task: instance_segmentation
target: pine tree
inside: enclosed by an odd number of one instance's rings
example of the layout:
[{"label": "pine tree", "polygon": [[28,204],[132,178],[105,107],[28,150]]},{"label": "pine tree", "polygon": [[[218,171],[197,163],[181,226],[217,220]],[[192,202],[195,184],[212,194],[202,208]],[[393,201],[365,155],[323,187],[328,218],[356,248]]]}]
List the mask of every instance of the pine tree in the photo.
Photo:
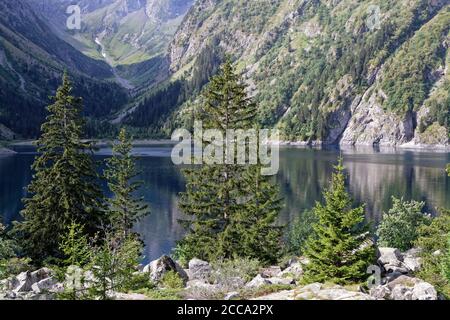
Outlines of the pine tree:
[{"label": "pine tree", "polygon": [[85,272],[89,267],[92,257],[92,249],[90,239],[88,239],[83,231],[83,226],[73,221],[67,228],[65,233],[61,238],[60,249],[64,255],[65,258],[62,263],[59,272],[65,276],[64,287],[64,291],[60,293],[58,299],[77,300],[87,299],[86,284],[86,274]]},{"label": "pine tree", "polygon": [[345,180],[344,169],[341,158],[339,164],[335,167],[336,171],[332,176],[330,188],[324,192],[325,204],[317,203],[313,210],[319,221],[314,227],[314,235],[308,238],[304,254],[311,262],[305,266],[304,282],[308,283],[328,281],[339,284],[345,284],[359,281],[364,278],[367,268],[374,259],[374,249],[367,226],[364,222],[364,206],[352,208],[352,200],[345,187]]},{"label": "pine tree", "polygon": [[63,253],[65,257],[64,264],[67,266],[75,266],[82,267],[89,263],[91,256],[91,250],[89,242],[85,235],[83,231],[83,226],[73,221],[66,230],[66,234],[64,234],[61,238],[60,248]]},{"label": "pine tree", "polygon": [[419,227],[418,231],[419,237],[414,243],[414,246],[421,249],[419,254],[421,259],[421,269],[415,274],[421,279],[431,284],[441,293],[450,298],[450,281],[446,279],[444,275],[441,271],[442,261],[442,255],[436,254],[436,252],[445,252],[450,249],[447,239],[450,232],[450,210],[440,209],[439,215],[432,219],[430,224],[424,224]]},{"label": "pine tree", "polygon": [[131,234],[125,237],[121,234],[118,234],[113,231],[106,231],[104,240],[99,244],[92,248],[92,258],[91,263],[92,267],[93,279],[89,285],[89,294],[96,299],[106,300],[110,299],[110,292],[123,292],[128,288],[132,281],[136,266],[139,264],[142,250],[142,243],[138,239],[135,234]]},{"label": "pine tree", "polygon": [[135,165],[135,157],[132,156],[132,145],[131,140],[128,136],[125,129],[121,129],[119,136],[119,142],[113,146],[113,157],[107,160],[107,168],[105,175],[108,181],[108,185],[114,196],[108,200],[109,206],[109,214],[112,226],[118,232],[122,233],[125,237],[129,235],[134,223],[143,217],[149,214],[148,206],[144,203],[143,198],[137,198],[133,195],[143,183],[139,181],[132,181],[138,174]]},{"label": "pine tree", "polygon": [[81,116],[82,100],[71,95],[72,87],[66,73],[62,85],[58,88],[53,104],[47,108],[49,113],[42,127],[42,134],[37,143],[38,154],[32,167],[34,171],[32,183],[28,186],[29,196],[24,199],[24,208],[21,213],[24,220],[15,227],[21,239],[22,245],[27,254],[38,263],[50,257],[62,258],[62,254],[59,248],[61,237],[66,231],[67,227],[74,221],[84,226],[84,232],[88,235],[94,235],[104,221],[103,200],[103,195],[97,183],[98,176],[92,158],[92,143],[82,141],[84,123]]},{"label": "pine tree", "polygon": [[[277,247],[281,234],[278,228],[273,226],[279,210],[279,201],[276,188],[259,174],[255,174],[260,167],[256,165],[204,164],[200,167],[184,170],[186,181],[186,192],[181,194],[179,205],[184,214],[190,218],[180,222],[188,229],[188,234],[179,244],[177,248],[178,253],[188,259],[194,257],[211,261],[218,259],[238,257],[249,257],[256,258],[266,261],[273,261],[279,251]],[[229,58],[221,67],[217,76],[213,77],[204,94],[205,105],[200,113],[204,128],[220,130],[225,138],[228,129],[249,129],[255,127],[256,105],[248,98],[240,77],[236,73]],[[241,199],[251,199],[246,202]]]},{"label": "pine tree", "polygon": [[228,251],[230,256],[236,255],[248,258],[260,260],[260,262],[269,264],[277,261],[281,253],[281,249],[282,227],[275,226],[275,224],[282,206],[282,198],[280,198],[278,187],[271,182],[269,176],[261,175],[261,165],[252,165],[247,168],[240,180],[240,187],[243,188],[244,196],[245,201],[239,205],[239,209],[230,218],[229,225],[224,231],[220,238],[220,243],[225,246],[221,251],[226,252]]}]

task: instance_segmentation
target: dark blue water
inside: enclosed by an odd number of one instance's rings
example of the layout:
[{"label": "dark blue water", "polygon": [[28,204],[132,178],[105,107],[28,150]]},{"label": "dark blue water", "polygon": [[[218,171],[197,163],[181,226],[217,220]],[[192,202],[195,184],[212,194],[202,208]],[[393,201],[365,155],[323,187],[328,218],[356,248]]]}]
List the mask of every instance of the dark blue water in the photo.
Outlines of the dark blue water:
[{"label": "dark blue water", "polygon": [[[327,186],[335,163],[340,153],[344,155],[344,164],[347,170],[349,186],[356,203],[366,203],[367,218],[377,222],[382,218],[382,212],[391,206],[391,196],[426,201],[428,212],[436,213],[436,207],[450,207],[450,179],[446,175],[444,170],[446,163],[450,163],[450,153],[422,152],[399,150],[384,150],[380,152],[372,149],[321,150],[287,147],[280,150],[280,171],[275,178],[280,186],[281,193],[284,198],[285,206],[280,216],[280,223],[287,224],[306,209],[311,208],[316,201],[321,201],[321,189]],[[171,145],[155,145],[135,148],[134,153],[139,155],[138,168],[142,173],[139,179],[145,182],[141,193],[150,205],[152,213],[136,226],[146,243],[146,260],[158,257],[164,253],[170,253],[176,241],[183,236],[183,230],[176,221],[182,216],[177,206],[178,194],[184,190],[184,181],[179,167],[173,165],[170,158]],[[19,154],[8,156],[0,156],[0,213],[3,217],[3,222],[9,223],[19,217],[19,212],[22,207],[21,199],[25,196],[24,187],[29,183],[31,176],[30,166],[35,156],[33,150],[28,147],[15,147]],[[111,154],[110,149],[99,149],[96,159],[103,160]]]}]

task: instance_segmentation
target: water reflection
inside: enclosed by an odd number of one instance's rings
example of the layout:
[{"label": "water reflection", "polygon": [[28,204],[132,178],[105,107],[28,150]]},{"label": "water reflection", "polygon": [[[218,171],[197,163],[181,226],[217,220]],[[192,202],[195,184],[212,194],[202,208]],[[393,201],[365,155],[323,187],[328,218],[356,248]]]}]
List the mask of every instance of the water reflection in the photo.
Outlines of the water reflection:
[{"label": "water reflection", "polygon": [[[367,217],[374,221],[379,221],[383,212],[391,206],[391,195],[408,199],[425,200],[429,212],[435,212],[435,207],[450,207],[450,180],[446,175],[444,169],[446,163],[450,162],[450,153],[418,152],[400,150],[348,149],[341,150],[333,149],[325,150],[285,147],[280,150],[280,173],[274,178],[279,183],[285,206],[279,220],[283,224],[287,224],[304,210],[312,207],[316,201],[320,201],[322,188],[327,186],[335,163],[340,153],[344,155],[344,164],[349,175],[348,184],[356,203],[366,203]],[[176,221],[182,216],[177,206],[178,195],[184,188],[184,183],[180,168],[173,165],[170,159],[170,146],[157,145],[148,147],[142,146],[135,148],[134,152],[139,155],[138,168],[142,173],[139,178],[145,183],[141,193],[150,205],[152,213],[141,222],[135,229],[143,235],[146,245],[146,256],[148,260],[170,252],[176,240],[182,238],[183,230]],[[29,148],[20,148],[17,155],[0,157],[0,212],[3,216],[3,220],[8,223],[18,218],[18,213],[22,207],[21,200],[25,194],[24,187],[29,183],[31,176],[30,166],[33,160],[34,154]],[[96,156],[101,161],[112,153],[108,148],[101,148]]]}]

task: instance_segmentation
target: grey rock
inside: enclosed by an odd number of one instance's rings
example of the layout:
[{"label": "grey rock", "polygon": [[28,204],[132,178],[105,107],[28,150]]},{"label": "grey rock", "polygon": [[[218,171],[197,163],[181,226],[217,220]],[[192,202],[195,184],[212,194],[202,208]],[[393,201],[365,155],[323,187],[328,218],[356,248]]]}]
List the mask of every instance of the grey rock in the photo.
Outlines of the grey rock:
[{"label": "grey rock", "polygon": [[413,300],[412,297],[412,288],[399,284],[394,287],[391,292],[390,297],[391,300]]},{"label": "grey rock", "polygon": [[272,284],[279,285],[290,285],[295,283],[294,279],[289,277],[284,278],[276,277],[266,279]]},{"label": "grey rock", "polygon": [[270,266],[272,267],[262,268],[259,273],[264,278],[268,278],[275,277],[282,272],[281,267],[277,266]]},{"label": "grey rock", "polygon": [[398,249],[394,248],[380,247],[382,248],[378,248],[379,253],[378,262],[379,264],[384,265],[394,266],[398,267],[402,267],[402,262],[403,258],[401,253]]},{"label": "grey rock", "polygon": [[237,299],[239,297],[239,293],[237,292],[230,292],[226,294],[224,298],[224,300],[228,301],[229,300]]},{"label": "grey rock", "polygon": [[346,290],[347,289],[341,287],[337,287],[335,288],[325,289],[320,291],[317,296],[318,299],[323,300],[373,300],[374,298],[367,294],[365,294],[361,292]]},{"label": "grey rock", "polygon": [[303,264],[299,262],[294,262],[289,266],[278,274],[277,277],[281,277],[292,276],[298,278],[302,276],[304,272],[303,269]]},{"label": "grey rock", "polygon": [[403,262],[405,266],[406,267],[412,272],[417,272],[421,267],[421,258],[419,257],[407,257],[409,256],[405,257]]},{"label": "grey rock", "polygon": [[34,283],[41,281],[41,280],[49,278],[52,274],[54,272],[48,268],[42,268],[40,269],[30,273],[31,279],[31,281]]},{"label": "grey rock", "polygon": [[173,271],[177,273],[182,279],[187,280],[187,275],[181,267],[176,263],[167,255],[163,255],[162,257],[153,261],[148,265],[143,268],[143,272],[150,273],[150,279],[155,282],[160,282],[166,273]]},{"label": "grey rock", "polygon": [[340,143],[343,145],[366,145],[395,146],[410,142],[414,135],[413,119],[412,115],[408,115],[402,118],[392,112],[385,110],[380,102],[387,97],[382,90],[377,89],[377,82],[372,87],[367,90],[357,105],[352,111],[352,115],[342,136]]},{"label": "grey rock", "polygon": [[32,280],[31,276],[31,272],[27,271],[28,272],[23,272],[16,276],[15,281],[13,285],[13,289],[16,293],[21,292],[26,292],[30,291],[33,283]]},{"label": "grey rock", "polygon": [[114,292],[111,294],[111,298],[112,298],[115,300],[120,300],[137,301],[148,300],[148,297],[142,294],[134,293],[126,293]]},{"label": "grey rock", "polygon": [[258,274],[257,276],[244,286],[249,289],[254,289],[262,287],[262,286],[271,284],[271,282],[267,279],[263,278],[262,276]]},{"label": "grey rock", "polygon": [[438,299],[438,295],[436,289],[430,284],[426,282],[418,282],[414,287],[412,291],[412,295],[414,300],[436,300]]},{"label": "grey rock", "polygon": [[46,279],[44,279],[32,285],[32,290],[34,293],[38,293],[47,292],[51,290],[58,282],[55,277],[50,277]]},{"label": "grey rock", "polygon": [[311,283],[313,284],[306,285],[302,290],[310,292],[314,294],[318,294],[319,292],[322,288],[322,284],[318,283]]},{"label": "grey rock", "polygon": [[319,283],[314,283],[295,290],[295,299],[308,300],[374,300],[375,298],[358,290],[352,290],[336,285],[332,287],[325,287]]},{"label": "grey rock", "polygon": [[389,298],[391,293],[391,292],[388,287],[384,286],[377,286],[372,288],[371,288],[369,292],[370,295],[377,300],[384,300]]},{"label": "grey rock", "polygon": [[417,278],[402,275],[384,285],[379,286],[375,287],[370,290],[370,295],[377,299],[404,300],[437,300],[438,296],[436,290],[432,285]]},{"label": "grey rock", "polygon": [[210,277],[212,269],[211,265],[207,262],[195,258],[190,261],[189,262],[189,280],[206,280]]}]

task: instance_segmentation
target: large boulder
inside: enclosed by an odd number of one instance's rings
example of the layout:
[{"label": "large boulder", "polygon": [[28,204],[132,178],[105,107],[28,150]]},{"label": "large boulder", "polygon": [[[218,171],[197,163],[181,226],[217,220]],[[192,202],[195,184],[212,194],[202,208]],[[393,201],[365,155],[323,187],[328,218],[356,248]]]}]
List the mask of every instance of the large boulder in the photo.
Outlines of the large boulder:
[{"label": "large boulder", "polygon": [[412,295],[414,300],[436,300],[438,299],[438,295],[436,290],[431,284],[422,281],[416,284],[413,289]]},{"label": "large boulder", "polygon": [[266,279],[271,283],[269,284],[280,285],[290,285],[295,284],[295,282],[293,278],[289,277],[272,277]]},{"label": "large boulder", "polygon": [[51,269],[47,268],[42,268],[30,273],[32,274],[29,275],[31,276],[31,281],[34,283],[36,283],[40,281],[51,277],[53,273],[53,272]]},{"label": "large boulder", "polygon": [[304,273],[303,268],[303,264],[299,262],[293,262],[285,269],[279,273],[278,273],[277,277],[282,277],[280,278],[289,277],[297,279],[300,278],[303,274]]},{"label": "large boulder", "polygon": [[396,266],[398,267],[402,266],[402,262],[403,258],[401,253],[398,249],[394,248],[393,248],[382,247],[378,248],[378,260],[377,260],[379,264],[385,266]]},{"label": "large boulder", "polygon": [[403,257],[401,253],[397,248],[393,248],[382,247],[378,249],[378,257],[377,261],[379,265],[383,268],[386,274],[393,274],[390,276],[393,278],[397,277],[398,275],[405,274],[409,273],[410,270],[407,268],[403,262]]},{"label": "large boulder", "polygon": [[58,281],[53,277],[49,277],[33,284],[31,288],[33,292],[38,294],[44,292],[48,292],[52,290],[58,283]]},{"label": "large boulder", "polygon": [[163,278],[165,274],[171,271],[175,272],[185,281],[187,281],[188,276],[180,266],[173,260],[167,255],[163,255],[162,257],[153,261],[149,264],[143,268],[143,272],[149,273],[151,280],[155,282],[160,282]]},{"label": "large boulder", "polygon": [[189,280],[202,280],[207,281],[210,277],[212,271],[212,267],[211,266],[208,262],[198,259],[194,258],[195,259],[190,260],[188,266],[189,264],[189,269],[188,273],[189,277]]},{"label": "large boulder", "polygon": [[268,279],[264,278],[259,274],[244,286],[246,287],[244,288],[251,289],[256,289],[261,287],[265,285],[270,285],[271,283]]},{"label": "large boulder", "polygon": [[12,279],[11,284],[11,288],[14,292],[18,293],[19,292],[27,292],[31,291],[31,290],[33,283],[30,270],[26,272],[23,272],[18,275],[14,278]]},{"label": "large boulder", "polygon": [[377,299],[402,300],[437,300],[438,296],[437,292],[434,287],[430,284],[417,278],[412,277],[404,275],[402,275],[384,285],[378,286],[370,289],[370,295]]},{"label": "large boulder", "polygon": [[294,299],[299,300],[373,300],[374,298],[360,291],[360,288],[345,288],[338,285],[328,286],[318,283],[314,283],[309,285],[299,288],[294,291]]},{"label": "large boulder", "polygon": [[421,259],[420,254],[421,250],[416,248],[412,248],[404,253],[403,256],[403,264],[413,273],[418,271],[421,267]]}]

